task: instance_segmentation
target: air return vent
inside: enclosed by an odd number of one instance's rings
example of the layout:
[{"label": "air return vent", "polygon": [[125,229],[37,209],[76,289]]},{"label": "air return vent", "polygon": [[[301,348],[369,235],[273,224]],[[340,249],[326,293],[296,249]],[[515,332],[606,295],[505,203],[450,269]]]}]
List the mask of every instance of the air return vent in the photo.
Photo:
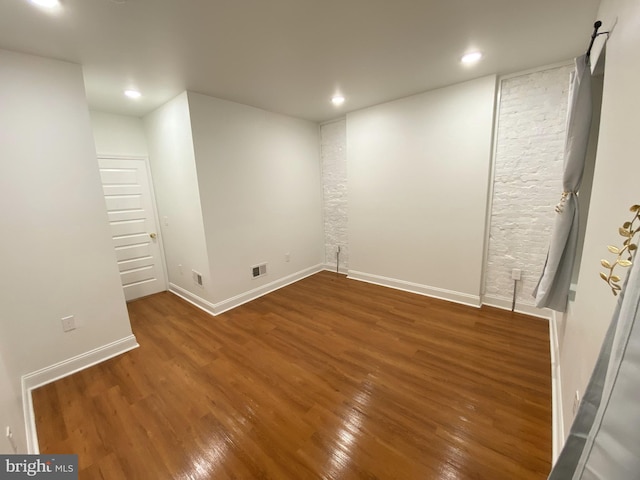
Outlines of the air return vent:
[{"label": "air return vent", "polygon": [[202,274],[194,270],[192,270],[192,276],[194,283],[195,283],[200,286],[203,286],[203,281]]},{"label": "air return vent", "polygon": [[261,277],[266,275],[267,271],[267,264],[265,263],[266,264],[262,264],[251,267],[252,277],[255,278]]}]

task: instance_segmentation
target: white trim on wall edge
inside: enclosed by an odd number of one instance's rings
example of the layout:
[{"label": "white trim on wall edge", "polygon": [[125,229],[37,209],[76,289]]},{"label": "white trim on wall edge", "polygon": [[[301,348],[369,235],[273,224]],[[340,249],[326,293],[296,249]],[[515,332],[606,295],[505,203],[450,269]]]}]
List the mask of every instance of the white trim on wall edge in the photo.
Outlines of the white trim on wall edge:
[{"label": "white trim on wall edge", "polygon": [[28,454],[39,454],[39,448],[31,392],[37,388],[90,367],[138,347],[139,345],[133,334],[121,339],[36,371],[23,375],[21,379],[22,389],[22,396]]},{"label": "white trim on wall edge", "polygon": [[325,269],[323,264],[318,264],[261,286],[217,303],[212,303],[187,290],[172,283],[169,283],[169,291],[185,300],[204,311],[215,316],[249,302],[274,291],[296,282],[321,271]]},{"label": "white trim on wall edge", "polygon": [[348,270],[348,278],[387,287],[448,301],[478,308],[480,307],[480,297],[473,295],[425,285],[366,273],[352,270]]},{"label": "white trim on wall edge", "polygon": [[552,465],[555,463],[564,444],[564,424],[562,406],[561,376],[559,358],[559,348],[557,326],[557,313],[553,310],[549,325],[550,345],[551,367],[552,391]]},{"label": "white trim on wall edge", "polygon": [[[515,312],[549,320],[551,319],[552,314],[552,310],[546,308],[540,309],[532,305],[526,304],[516,301]],[[490,295],[484,295],[482,299],[482,304],[489,306],[506,310],[511,310],[512,304],[512,300]]]},{"label": "white trim on wall edge", "polygon": [[215,310],[215,305],[199,296],[177,285],[170,282],[168,285],[168,291],[188,302],[200,309],[212,315],[216,315]]}]

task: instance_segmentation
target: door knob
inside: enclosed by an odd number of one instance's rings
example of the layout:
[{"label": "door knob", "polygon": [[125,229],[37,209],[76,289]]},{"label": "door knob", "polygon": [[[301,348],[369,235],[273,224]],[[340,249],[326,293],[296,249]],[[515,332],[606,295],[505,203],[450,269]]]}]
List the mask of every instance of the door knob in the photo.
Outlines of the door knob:
[{"label": "door knob", "polygon": [[157,235],[155,232],[151,232],[153,233],[149,233],[150,238],[152,239],[156,239]]}]

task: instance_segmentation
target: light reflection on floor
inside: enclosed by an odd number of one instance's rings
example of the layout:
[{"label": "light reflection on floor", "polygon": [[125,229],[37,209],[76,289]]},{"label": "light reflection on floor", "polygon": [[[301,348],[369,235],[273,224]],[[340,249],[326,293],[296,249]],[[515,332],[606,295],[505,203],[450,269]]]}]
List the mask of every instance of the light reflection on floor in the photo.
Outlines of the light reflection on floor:
[{"label": "light reflection on floor", "polygon": [[[455,443],[447,443],[446,447],[441,456],[442,459],[438,468],[439,473],[438,480],[458,480],[468,478],[461,474],[466,463],[468,454],[464,449],[459,447],[458,443],[466,444],[468,440],[469,419],[461,414],[454,426],[453,424],[449,434],[455,438]],[[477,408],[475,404],[467,403],[463,407],[474,412]]]},{"label": "light reflection on floor", "polygon": [[346,414],[344,423],[337,433],[337,438],[329,462],[325,478],[332,479],[338,479],[348,466],[352,458],[354,445],[359,436],[366,414],[367,408],[371,401],[373,395],[374,385],[368,380],[363,383],[363,390],[358,391],[354,396]]},{"label": "light reflection on floor", "polygon": [[215,473],[222,464],[225,458],[228,448],[226,441],[218,438],[215,441],[205,453],[192,459],[191,470],[184,474],[183,479],[186,480],[207,480],[212,478],[216,478]]}]

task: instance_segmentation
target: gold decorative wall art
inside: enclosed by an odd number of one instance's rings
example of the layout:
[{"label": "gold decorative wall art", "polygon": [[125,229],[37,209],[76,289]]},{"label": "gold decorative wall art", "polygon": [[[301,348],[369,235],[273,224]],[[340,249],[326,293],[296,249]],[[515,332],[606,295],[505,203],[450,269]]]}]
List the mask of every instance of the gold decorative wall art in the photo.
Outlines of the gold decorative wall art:
[{"label": "gold decorative wall art", "polygon": [[605,259],[601,259],[601,265],[606,269],[608,269],[608,273],[601,272],[600,276],[610,287],[615,297],[622,288],[620,284],[621,280],[620,276],[614,274],[614,270],[617,266],[624,267],[628,267],[632,265],[634,253],[637,249],[637,244],[632,243],[636,234],[640,231],[640,226],[635,227],[636,221],[640,221],[640,205],[637,204],[630,207],[630,211],[635,214],[630,221],[625,222],[619,229],[619,234],[625,238],[622,246],[618,247],[611,245],[607,247],[610,252],[617,255],[616,259],[612,263]]}]

